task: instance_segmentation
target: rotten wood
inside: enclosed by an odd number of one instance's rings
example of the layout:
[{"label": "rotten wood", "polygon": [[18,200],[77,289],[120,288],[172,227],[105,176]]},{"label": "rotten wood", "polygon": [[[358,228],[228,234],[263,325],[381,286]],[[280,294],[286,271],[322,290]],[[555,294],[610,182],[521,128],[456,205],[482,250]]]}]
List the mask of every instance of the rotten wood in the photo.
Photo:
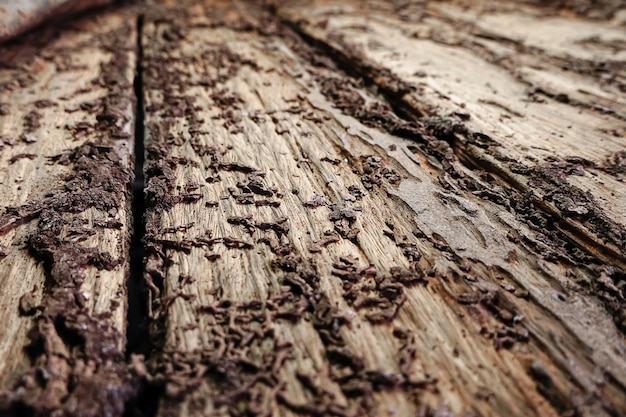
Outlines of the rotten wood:
[{"label": "rotten wood", "polygon": [[[207,1],[202,5],[154,10],[147,16],[144,36],[147,149],[146,280],[151,289],[153,330],[158,352],[147,362],[153,383],[163,386],[158,415],[435,415],[606,416],[626,413],[623,275],[624,232],[622,206],[623,99],[617,94],[622,69],[611,70],[617,81],[604,83],[581,70],[571,77],[602,93],[611,112],[559,98],[545,82],[529,96],[529,82],[493,63],[489,54],[438,39],[420,40],[421,29],[491,40],[451,13],[472,13],[445,2],[425,10],[426,21],[400,15],[385,2],[320,2],[310,6],[289,2],[264,11],[248,4]],[[573,21],[616,36],[610,25]],[[541,81],[561,71],[546,65]],[[571,124],[568,138],[556,136]],[[429,63],[424,78],[419,59]],[[511,9],[504,19],[520,18]],[[565,58],[548,49],[547,57]],[[589,136],[604,139],[590,145]]]},{"label": "rotten wood", "polygon": [[85,416],[122,415],[127,399],[136,392],[125,358],[127,308],[126,281],[129,272],[130,200],[128,190],[132,175],[132,156],[134,144],[134,96],[132,82],[135,68],[136,18],[131,12],[119,11],[74,21],[69,29],[61,30],[50,27],[0,49],[4,64],[0,71],[0,273],[0,309],[2,316],[0,331],[0,415],[42,415]]},{"label": "rotten wood", "polygon": [[[65,30],[49,27],[0,49],[0,262],[0,415],[117,416],[568,416],[597,417],[626,415],[625,140],[624,11],[618,0],[601,0],[591,10],[586,1],[348,1],[331,0],[275,2],[163,0],[146,7],[141,18],[124,6],[75,22]],[[152,351],[145,359],[126,343],[131,219],[145,216],[144,267]],[[141,200],[129,205],[135,140],[145,141],[145,213]],[[134,115],[133,77],[142,109]]]}]

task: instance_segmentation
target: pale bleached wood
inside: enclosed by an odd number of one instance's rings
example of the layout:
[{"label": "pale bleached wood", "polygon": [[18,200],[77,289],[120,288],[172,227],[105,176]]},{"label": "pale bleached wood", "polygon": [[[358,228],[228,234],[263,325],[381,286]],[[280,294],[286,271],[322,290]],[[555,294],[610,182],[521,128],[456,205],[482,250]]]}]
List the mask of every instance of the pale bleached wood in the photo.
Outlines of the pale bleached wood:
[{"label": "pale bleached wood", "polygon": [[[471,117],[463,125],[472,131],[488,135],[493,141],[482,145],[458,134],[452,145],[463,162],[496,175],[510,186],[535,195],[537,204],[543,204],[570,238],[605,262],[624,267],[626,190],[623,183],[624,121],[626,106],[623,96],[625,73],[624,56],[619,47],[613,51],[610,45],[621,45],[626,39],[619,20],[608,22],[594,22],[555,16],[543,18],[544,9],[522,8],[503,2],[477,2],[460,7],[454,2],[415,4],[372,3],[320,1],[310,4],[288,3],[279,13],[311,37],[324,44],[329,54],[340,54],[345,61],[354,61],[353,68],[378,84],[419,118],[425,115],[443,117],[458,123],[461,117]],[[615,232],[605,234],[597,221],[578,217],[571,210],[590,211],[580,197],[573,197],[572,204],[555,203],[551,198],[552,192],[537,186],[527,176],[519,174],[520,169],[544,168],[568,161],[576,173],[565,178],[564,183],[584,193],[589,192]],[[397,89],[400,83],[413,91]],[[611,173],[615,168],[623,174]]]},{"label": "pale bleached wood", "polygon": [[[249,4],[208,2],[202,7],[171,9],[147,16],[144,39],[147,147],[147,282],[152,287],[153,327],[162,349],[149,361],[154,380],[165,385],[165,394],[160,400],[160,415],[294,415],[440,415],[448,410],[458,415],[555,416],[573,411],[586,417],[626,413],[624,338],[615,325],[609,308],[576,281],[597,278],[593,269],[545,256],[541,235],[519,220],[516,211],[475,195],[446,174],[441,161],[410,141],[370,127],[343,113],[322,93],[325,79],[350,80],[350,76],[318,64],[309,47],[268,17],[257,16]],[[391,322],[371,323],[366,316],[377,308],[359,308],[345,296],[348,289],[336,269],[351,256],[359,268],[375,267],[378,277],[389,276],[393,267],[428,272],[427,282],[400,287],[407,299]],[[274,314],[277,294],[296,291],[286,282],[311,282],[310,269],[319,287],[304,305],[300,321],[259,319],[250,327],[239,325],[237,305],[258,302],[252,309],[265,318]],[[334,208],[352,208],[360,234],[316,247],[336,228],[332,215]],[[388,170],[380,186],[374,186],[359,200],[350,194],[351,185],[363,190],[367,156],[377,157]],[[235,197],[250,179],[245,167],[252,167],[262,175],[260,187],[251,199],[278,201],[278,207],[236,203]],[[316,321],[315,313],[325,299],[349,324]],[[363,360],[363,369],[347,371],[336,347]],[[291,266],[269,246],[279,244],[293,245]],[[257,225],[283,218],[289,231],[261,230]],[[348,83],[346,88],[371,103],[380,103],[381,98]],[[309,20],[328,9],[288,9]],[[321,391],[309,388],[297,374],[311,375]],[[412,244],[422,257],[416,261],[400,244]],[[363,381],[374,381],[376,375],[389,385],[363,387]],[[268,362],[273,370],[265,379],[254,379]],[[273,328],[273,337],[253,332],[255,326]],[[317,36],[318,25],[295,22]],[[460,165],[463,174],[478,181],[480,176]],[[401,346],[403,330],[411,341],[407,350]],[[373,281],[363,272],[357,286]],[[250,244],[249,248],[231,247],[239,240]],[[240,362],[241,355],[256,365],[247,367]],[[427,104],[444,106],[444,97]],[[377,24],[362,18],[361,27]],[[337,346],[328,340],[328,333],[338,340]],[[352,375],[352,385],[340,376]],[[358,70],[359,57],[350,56]],[[248,216],[247,226],[236,224]],[[341,33],[353,34],[347,25]],[[352,20],[362,16],[353,10]]]},{"label": "pale bleached wood", "polygon": [[111,0],[13,0],[3,2],[0,6],[0,42],[4,42],[24,33],[48,19],[54,19],[58,20],[71,14],[78,13],[90,8],[101,6],[111,3]]},{"label": "pale bleached wood", "polygon": [[[13,45],[0,48],[4,66],[0,71],[0,197],[0,248],[0,313],[0,413],[31,410],[36,415],[121,415],[120,405],[128,396],[123,383],[107,372],[124,367],[127,311],[126,280],[128,276],[131,211],[128,189],[131,178],[134,141],[134,95],[132,83],[135,69],[136,17],[129,11],[119,10],[73,21],[65,30],[50,28],[31,35]],[[58,239],[51,247],[45,239]],[[71,323],[67,320],[80,320],[83,324]]]}]

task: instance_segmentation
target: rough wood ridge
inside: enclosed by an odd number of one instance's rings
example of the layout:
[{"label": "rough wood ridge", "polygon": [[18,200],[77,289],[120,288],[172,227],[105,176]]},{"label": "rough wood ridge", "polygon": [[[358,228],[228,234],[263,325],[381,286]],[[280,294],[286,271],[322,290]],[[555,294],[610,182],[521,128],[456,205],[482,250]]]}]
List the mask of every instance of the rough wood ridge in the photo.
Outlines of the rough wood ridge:
[{"label": "rough wood ridge", "polygon": [[0,303],[3,323],[0,327],[0,405],[3,415],[122,415],[126,402],[136,391],[136,382],[125,361],[126,295],[130,222],[130,201],[127,189],[132,173],[134,102],[132,82],[135,65],[135,16],[120,13],[103,13],[96,18],[81,21],[61,32],[49,28],[17,44],[3,48],[0,54],[6,61],[0,73],[0,156],[2,208],[0,215]]},{"label": "rough wood ridge", "polygon": [[[6,312],[0,340],[0,357],[12,358],[0,367],[0,414],[136,416],[626,416],[626,189],[625,12],[618,2],[605,1],[590,10],[584,2],[394,2],[325,0],[263,4],[207,0],[200,2],[165,1],[144,9],[113,8],[99,17],[86,18],[42,46],[31,39],[4,49],[13,56],[0,71],[3,192],[10,196],[1,212],[0,304]],[[130,224],[130,187],[135,119],[146,131],[137,139],[145,144],[144,278],[152,352],[142,357],[125,345]],[[142,109],[134,115],[133,74],[138,58],[137,91]],[[39,75],[22,69],[40,65]]]}]

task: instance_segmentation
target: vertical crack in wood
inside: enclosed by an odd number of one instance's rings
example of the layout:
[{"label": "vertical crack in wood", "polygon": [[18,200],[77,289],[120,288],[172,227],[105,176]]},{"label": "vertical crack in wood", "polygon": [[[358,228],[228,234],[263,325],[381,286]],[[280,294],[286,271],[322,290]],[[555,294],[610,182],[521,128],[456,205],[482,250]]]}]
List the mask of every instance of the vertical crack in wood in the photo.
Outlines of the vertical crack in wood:
[{"label": "vertical crack in wood", "polygon": [[143,168],[144,164],[144,138],[145,134],[144,121],[144,110],[142,68],[143,49],[141,40],[143,23],[143,16],[140,15],[137,20],[137,61],[134,85],[136,100],[134,156],[134,178],[132,186],[133,197],[132,204],[133,226],[130,253],[130,276],[127,283],[128,309],[127,345],[126,350],[127,357],[133,354],[142,354],[147,355],[150,350],[147,323],[146,299],[142,283],[144,250],[143,245],[143,238],[145,234],[144,211],[145,213],[144,180]]},{"label": "vertical crack in wood", "polygon": [[[137,18],[136,28],[137,38],[136,43],[137,59],[134,82],[134,91],[136,100],[134,142],[134,176],[132,186],[132,207],[133,225],[130,250],[130,275],[127,281],[128,310],[127,315],[127,334],[126,357],[132,362],[132,355],[142,355],[144,360],[148,359],[153,348],[149,333],[148,300],[145,283],[143,278],[145,266],[144,236],[146,231],[145,218],[146,205],[144,192],[145,186],[144,166],[145,162],[145,143],[143,67],[143,45],[142,41],[144,21],[144,15],[140,14]],[[144,417],[156,415],[160,394],[157,387],[144,381],[139,383],[137,394],[130,399],[125,406],[124,417],[140,416]]]}]

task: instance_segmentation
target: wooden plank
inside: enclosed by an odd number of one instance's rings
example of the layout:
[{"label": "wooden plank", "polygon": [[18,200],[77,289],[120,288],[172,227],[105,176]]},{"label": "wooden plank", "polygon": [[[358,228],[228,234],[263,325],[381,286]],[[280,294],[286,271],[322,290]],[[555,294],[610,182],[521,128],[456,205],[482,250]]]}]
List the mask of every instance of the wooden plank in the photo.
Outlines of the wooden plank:
[{"label": "wooden plank", "polygon": [[557,227],[578,245],[604,262],[625,268],[626,189],[623,185],[624,117],[626,110],[623,92],[626,76],[623,52],[614,53],[609,49],[626,41],[620,21],[597,23],[560,17],[540,18],[543,10],[528,8],[525,14],[509,4],[496,2],[488,7],[460,7],[454,3],[437,3],[424,7],[409,3],[394,9],[394,3],[370,2],[369,9],[360,2],[346,3],[320,1],[306,5],[291,4],[279,12],[282,16],[357,72],[376,84],[411,116],[425,123],[434,123],[427,116],[456,128],[443,131],[460,161],[471,168],[486,170],[497,177],[498,182],[528,195],[553,218],[558,220]]},{"label": "wooden plank", "polygon": [[6,41],[24,33],[48,19],[59,19],[68,15],[78,13],[94,7],[110,4],[112,0],[13,0],[9,2],[4,2],[0,7],[0,43]]},{"label": "wooden plank", "polygon": [[0,414],[16,415],[119,416],[133,391],[124,356],[127,318],[126,282],[129,271],[129,244],[131,213],[128,189],[132,176],[132,154],[134,143],[134,95],[132,83],[135,69],[136,18],[129,11],[118,11],[78,20],[63,30],[48,28],[0,50],[5,65],[0,70],[0,193],[3,197],[0,212],[0,310],[3,316],[0,331]]},{"label": "wooden plank", "polygon": [[[159,351],[147,364],[153,383],[164,385],[158,415],[490,415],[558,416],[572,412],[582,416],[620,415],[626,413],[624,337],[613,321],[624,307],[612,289],[621,273],[586,255],[559,230],[542,230],[526,219],[532,216],[545,220],[545,211],[514,201],[520,196],[509,186],[460,164],[448,143],[436,137],[438,126],[404,121],[393,113],[388,103],[361,86],[369,77],[353,78],[336,69],[329,56],[314,51],[290,30],[249,4],[206,2],[204,6],[163,9],[147,16],[144,32],[147,162],[146,279],[152,290],[153,332]],[[320,24],[298,22],[299,27],[314,32],[325,24],[317,22],[314,9],[291,9]],[[348,56],[358,70],[362,57]]]}]

